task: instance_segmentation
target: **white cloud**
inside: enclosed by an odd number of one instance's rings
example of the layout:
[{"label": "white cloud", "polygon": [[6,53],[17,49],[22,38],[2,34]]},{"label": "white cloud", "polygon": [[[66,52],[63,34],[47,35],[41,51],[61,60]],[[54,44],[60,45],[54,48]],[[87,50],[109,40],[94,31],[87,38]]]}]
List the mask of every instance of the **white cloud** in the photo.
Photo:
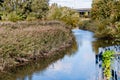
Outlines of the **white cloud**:
[{"label": "white cloud", "polygon": [[55,3],[56,3],[61,6],[65,6],[73,8],[90,8],[91,6],[92,0],[50,0],[50,4]]},{"label": "white cloud", "polygon": [[52,72],[64,71],[64,72],[69,74],[71,72],[72,68],[72,64],[70,63],[66,63],[59,61],[53,65],[52,65],[47,69],[54,70]]}]

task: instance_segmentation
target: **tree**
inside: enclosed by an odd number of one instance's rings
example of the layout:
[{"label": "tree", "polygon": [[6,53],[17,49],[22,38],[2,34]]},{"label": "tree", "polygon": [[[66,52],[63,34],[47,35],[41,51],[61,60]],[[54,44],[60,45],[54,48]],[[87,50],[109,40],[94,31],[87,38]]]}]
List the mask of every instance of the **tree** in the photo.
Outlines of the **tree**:
[{"label": "tree", "polygon": [[74,10],[67,7],[60,7],[56,5],[58,4],[52,4],[54,5],[50,6],[49,11],[47,17],[49,20],[57,20],[65,22],[65,23],[70,25],[74,27],[76,27],[78,24],[80,18],[79,13]]},{"label": "tree", "polygon": [[96,19],[100,20],[101,19],[105,19],[109,17],[110,17],[111,11],[111,6],[110,8],[111,4],[111,2],[110,4],[111,0],[99,0],[97,1],[93,1],[91,13],[92,19]]},{"label": "tree", "polygon": [[120,21],[120,0],[93,0],[92,8],[91,12],[91,16],[93,20],[97,22],[97,25],[96,34],[98,33],[99,35],[98,36],[102,35],[100,36],[104,37],[107,36],[105,37],[111,36],[112,38],[116,36],[116,35],[119,36],[116,34],[120,33],[120,25],[119,27]]},{"label": "tree", "polygon": [[34,0],[33,2],[32,0],[31,9],[33,14],[38,18],[44,18],[42,17],[46,16],[46,14],[48,10],[48,1],[46,0]]},{"label": "tree", "polygon": [[115,0],[93,0],[92,8],[91,13],[92,19],[95,20],[108,19],[106,18],[113,20],[113,22],[116,22],[114,21],[119,20],[120,16],[120,1],[118,0],[119,1]]},{"label": "tree", "polygon": [[[15,18],[19,18],[15,20],[23,19],[21,20],[33,17],[36,19],[41,19],[45,16],[46,16],[48,9],[48,1],[50,0],[4,0],[4,2],[0,2],[1,3],[0,7],[1,5],[1,12],[0,10],[2,19],[7,20],[13,20],[8,18],[13,18],[11,17]],[[15,16],[13,16],[14,13]]]}]

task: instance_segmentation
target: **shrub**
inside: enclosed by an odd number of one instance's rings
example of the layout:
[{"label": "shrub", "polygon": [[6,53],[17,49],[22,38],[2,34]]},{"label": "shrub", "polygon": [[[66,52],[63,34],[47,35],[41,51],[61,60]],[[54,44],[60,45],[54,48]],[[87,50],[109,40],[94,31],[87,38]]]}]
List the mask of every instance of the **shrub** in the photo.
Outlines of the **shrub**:
[{"label": "shrub", "polygon": [[50,7],[47,18],[49,20],[57,20],[62,21],[69,25],[76,27],[78,24],[80,17],[79,18],[79,13],[76,12],[76,11],[66,7],[59,7],[55,4],[54,4]]},{"label": "shrub", "polygon": [[109,24],[109,21],[105,20],[100,20],[102,21],[96,21],[96,25],[94,25],[98,28],[97,29],[95,32],[95,36],[98,38],[112,38],[113,37],[111,31],[112,33],[112,30]]},{"label": "shrub", "polygon": [[91,17],[94,21],[97,20],[98,24],[96,27],[98,27],[96,32],[95,34],[101,37],[106,37],[119,38],[118,36],[119,32],[119,28],[117,24],[118,21],[119,23],[120,19],[120,13],[119,15],[120,9],[119,10],[120,6],[120,1],[118,0],[107,0],[109,1],[103,0],[93,0],[93,2],[91,12]]},{"label": "shrub", "polygon": [[35,20],[36,18],[36,17],[35,13],[31,13],[28,15],[27,16],[26,20],[29,21]]},{"label": "shrub", "polygon": [[111,73],[111,60],[113,57],[114,52],[112,51],[105,51],[102,56],[102,61],[103,61],[102,65],[104,69],[104,76],[108,79],[106,80],[110,80],[111,76],[112,76]]},{"label": "shrub", "polygon": [[[5,0],[5,1],[1,3],[0,8],[0,12],[1,12],[3,16],[2,15],[2,20],[6,20],[15,21],[23,19],[25,20],[26,18],[31,19],[29,20],[36,18],[37,19],[41,19],[45,17],[47,13],[48,9],[48,0],[18,0],[20,1],[16,0]],[[34,18],[33,17],[31,14],[33,14],[34,12]]]},{"label": "shrub", "polygon": [[22,20],[23,19],[22,16],[19,15],[15,12],[11,12],[11,13],[7,15],[8,19],[8,21],[11,21],[15,22],[19,20]]},{"label": "shrub", "polygon": [[10,13],[5,15],[5,13],[2,17],[2,20],[8,21],[12,21],[15,22],[19,20],[23,20],[22,16],[18,15],[16,12],[12,12]]}]

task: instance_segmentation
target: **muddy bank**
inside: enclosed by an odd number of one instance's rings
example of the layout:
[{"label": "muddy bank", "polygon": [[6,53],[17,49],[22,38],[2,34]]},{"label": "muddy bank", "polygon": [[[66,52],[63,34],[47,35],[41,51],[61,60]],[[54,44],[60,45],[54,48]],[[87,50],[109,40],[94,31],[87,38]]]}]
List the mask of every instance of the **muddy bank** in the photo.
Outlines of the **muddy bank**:
[{"label": "muddy bank", "polygon": [[36,21],[38,22],[29,22],[5,23],[0,24],[0,60],[0,71],[6,71],[11,68],[15,66],[19,66],[27,64],[30,62],[38,60],[42,58],[47,58],[56,54],[55,52],[59,52],[66,49],[66,48],[71,46],[74,39],[72,35],[70,30],[66,28],[67,27],[63,24],[58,22],[42,22]]}]

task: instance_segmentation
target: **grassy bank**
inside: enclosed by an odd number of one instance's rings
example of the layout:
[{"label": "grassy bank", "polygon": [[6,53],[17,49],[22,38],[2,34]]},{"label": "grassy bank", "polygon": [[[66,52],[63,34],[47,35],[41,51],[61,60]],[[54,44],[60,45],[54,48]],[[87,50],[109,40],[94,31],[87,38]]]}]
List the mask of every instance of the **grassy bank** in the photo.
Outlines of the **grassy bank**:
[{"label": "grassy bank", "polygon": [[82,19],[80,25],[79,23],[79,28],[84,30],[88,30],[94,32],[96,31],[96,27],[95,22],[94,22],[89,19]]},{"label": "grassy bank", "polygon": [[1,22],[0,25],[0,70],[2,71],[9,67],[16,65],[20,65],[30,61],[36,60],[40,58],[52,55],[53,52],[60,49],[64,49],[65,47],[70,45],[72,41],[73,38],[71,34],[70,35],[70,30],[66,29],[66,26],[64,24],[57,22],[45,22],[34,21],[30,22],[18,22],[14,23],[10,22]]},{"label": "grassy bank", "polygon": [[116,25],[112,25],[112,23],[108,20],[94,21],[96,20],[83,20],[81,23],[80,27],[78,28],[88,30],[94,32],[94,36],[99,39],[105,39],[103,40],[108,39],[106,40],[110,39],[116,41],[120,41],[120,33],[119,35],[120,31],[119,26],[118,24],[120,23],[116,23]]},{"label": "grassy bank", "polygon": [[20,79],[24,79],[25,78],[25,74],[26,75],[32,76],[33,73],[39,71],[43,71],[47,69],[50,65],[55,63],[57,61],[65,57],[66,56],[72,56],[76,53],[73,53],[77,50],[77,46],[76,43],[73,43],[70,47],[62,49],[61,51],[56,51],[54,55],[54,56],[49,57],[45,59],[41,59],[37,61],[30,62],[29,64],[21,66],[14,67],[13,66],[11,70],[6,73],[0,74],[1,78],[0,76],[0,80],[14,80],[18,78]]}]

